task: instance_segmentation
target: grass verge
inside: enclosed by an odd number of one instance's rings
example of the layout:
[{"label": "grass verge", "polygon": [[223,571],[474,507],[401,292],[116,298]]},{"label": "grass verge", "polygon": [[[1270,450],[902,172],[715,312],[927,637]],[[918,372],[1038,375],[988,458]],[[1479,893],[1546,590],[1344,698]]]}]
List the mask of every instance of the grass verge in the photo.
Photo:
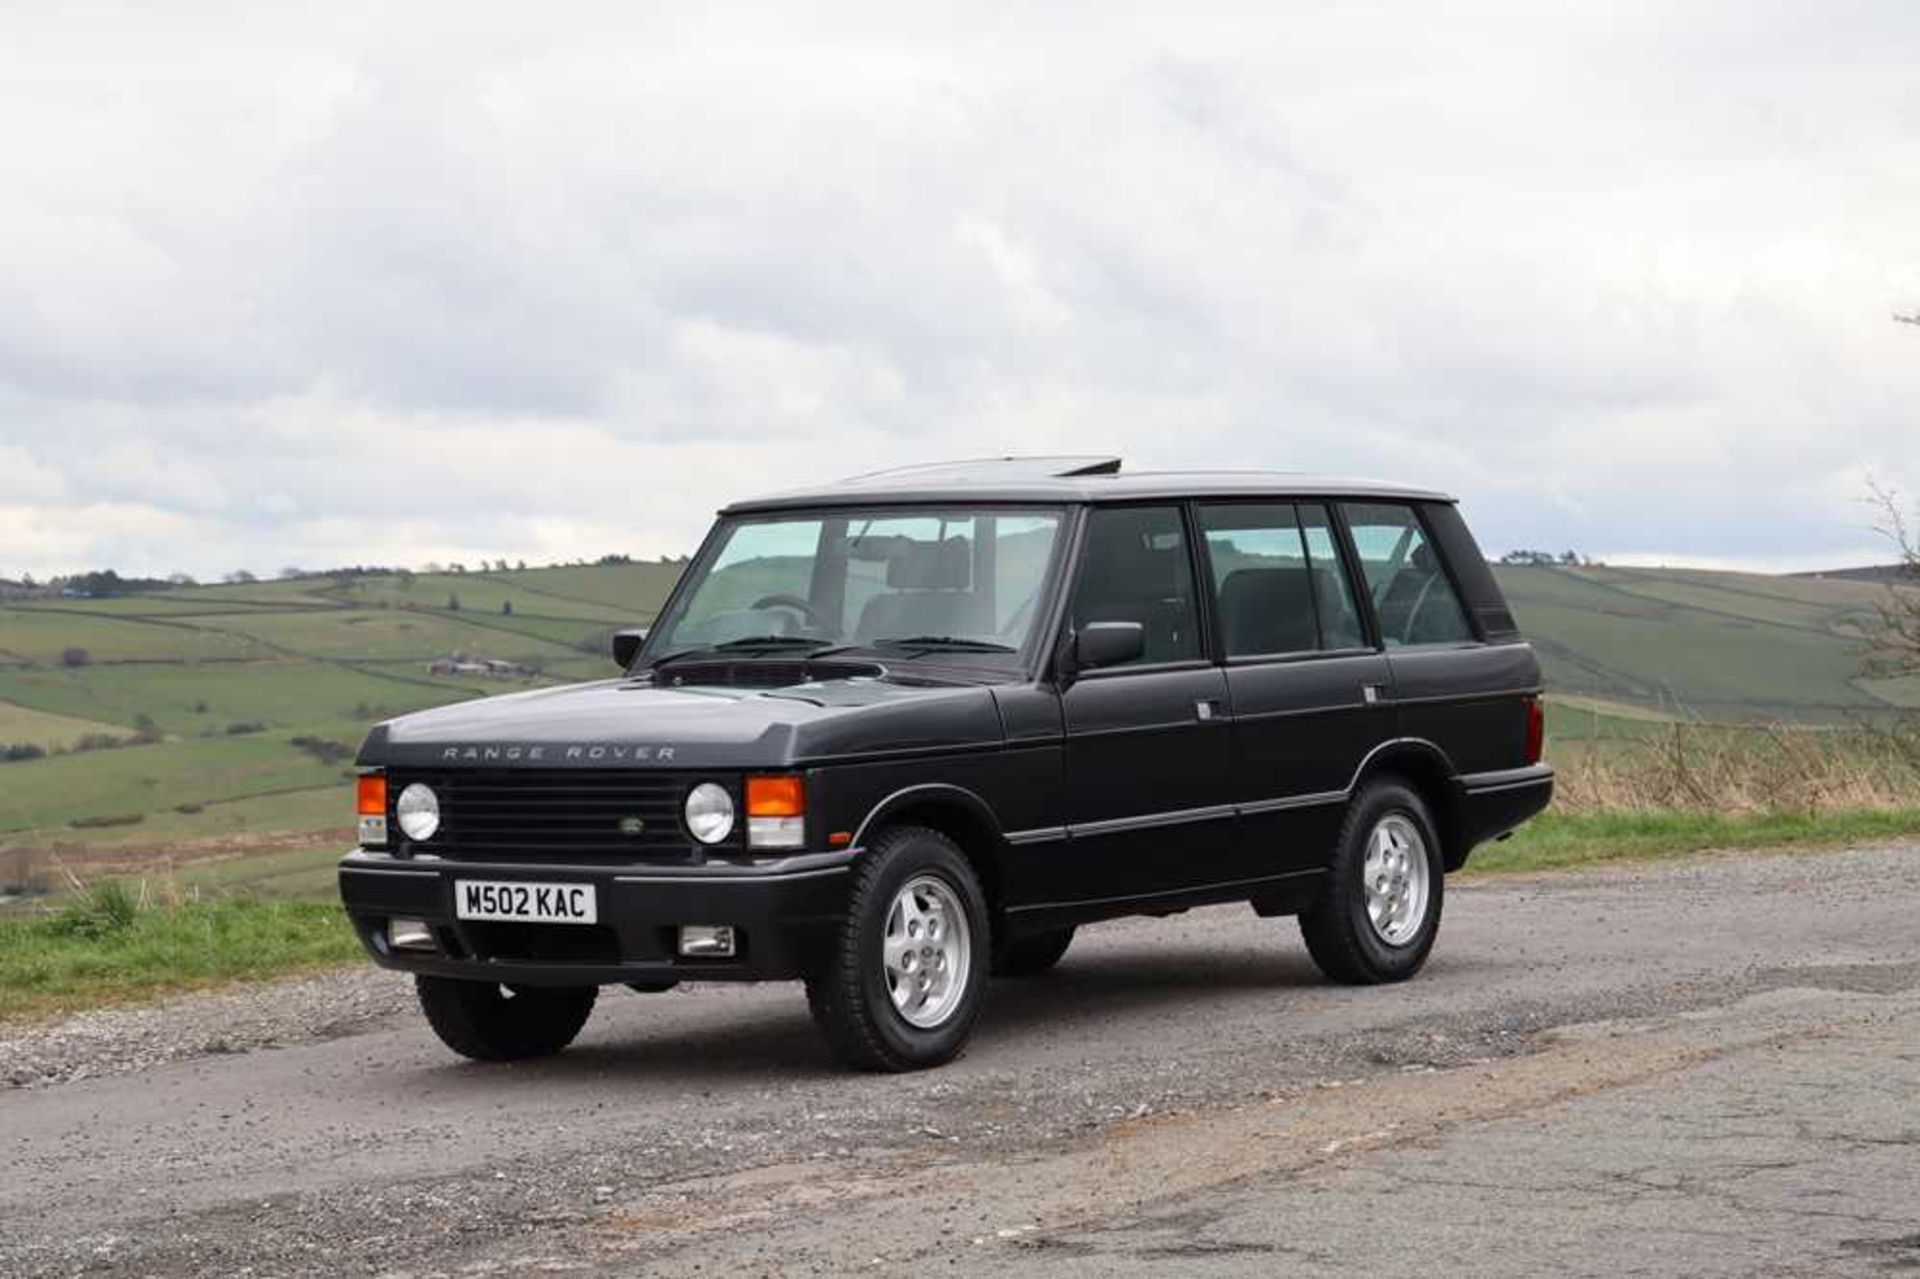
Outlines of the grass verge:
[{"label": "grass verge", "polygon": [[117,881],[101,881],[56,912],[32,918],[0,920],[0,1021],[41,1017],[242,980],[256,980],[308,971],[361,958],[362,950],[338,904],[236,897],[156,905],[142,903]]},{"label": "grass verge", "polygon": [[1547,812],[1523,827],[1507,841],[1483,845],[1474,852],[1467,866],[1471,874],[1539,870],[1676,856],[1719,849],[1740,850],[1801,847],[1832,847],[1873,840],[1920,836],[1920,806],[1811,814],[1776,812],[1748,814],[1722,814],[1683,812]]}]

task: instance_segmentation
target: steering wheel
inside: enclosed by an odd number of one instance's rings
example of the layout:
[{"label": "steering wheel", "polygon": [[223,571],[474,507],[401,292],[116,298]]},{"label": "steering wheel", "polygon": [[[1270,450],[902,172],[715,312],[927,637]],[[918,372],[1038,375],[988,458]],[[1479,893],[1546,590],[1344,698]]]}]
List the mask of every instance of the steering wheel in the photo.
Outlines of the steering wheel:
[{"label": "steering wheel", "polygon": [[828,629],[827,621],[810,603],[794,594],[786,593],[777,593],[767,595],[753,601],[748,607],[752,610],[759,610],[777,607],[791,608],[801,613],[806,622],[817,629],[824,631]]}]

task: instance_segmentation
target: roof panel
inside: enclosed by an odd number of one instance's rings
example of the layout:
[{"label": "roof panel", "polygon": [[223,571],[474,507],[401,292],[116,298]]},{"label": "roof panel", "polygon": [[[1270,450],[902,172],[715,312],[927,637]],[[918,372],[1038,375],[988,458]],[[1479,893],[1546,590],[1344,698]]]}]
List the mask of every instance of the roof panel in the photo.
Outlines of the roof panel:
[{"label": "roof panel", "polygon": [[998,458],[933,464],[858,476],[826,485],[740,500],[724,509],[733,513],[827,506],[868,505],[879,503],[1089,503],[1194,497],[1338,497],[1454,501],[1450,495],[1426,488],[1369,480],[1283,472],[1241,471],[1118,471],[1118,459],[1095,457]]}]

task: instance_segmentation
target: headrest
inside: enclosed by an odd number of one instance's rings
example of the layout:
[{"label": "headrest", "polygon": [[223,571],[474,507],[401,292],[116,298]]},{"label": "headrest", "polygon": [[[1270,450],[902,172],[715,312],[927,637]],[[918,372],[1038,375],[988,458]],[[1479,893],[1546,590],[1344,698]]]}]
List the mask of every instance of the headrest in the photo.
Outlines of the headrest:
[{"label": "headrest", "polygon": [[1312,616],[1311,576],[1305,566],[1261,569],[1241,569],[1230,572],[1221,584],[1220,599],[1223,612],[1257,602],[1277,610],[1301,610]]},{"label": "headrest", "polygon": [[971,553],[967,538],[951,537],[937,543],[904,541],[888,561],[887,586],[897,590],[966,590],[971,584]]}]

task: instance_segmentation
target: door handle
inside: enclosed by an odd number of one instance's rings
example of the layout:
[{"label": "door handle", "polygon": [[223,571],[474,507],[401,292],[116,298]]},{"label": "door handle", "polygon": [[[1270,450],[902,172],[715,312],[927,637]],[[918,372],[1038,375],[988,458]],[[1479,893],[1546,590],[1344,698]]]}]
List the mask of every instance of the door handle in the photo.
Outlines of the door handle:
[{"label": "door handle", "polygon": [[1198,720],[1205,722],[1211,722],[1220,718],[1222,713],[1222,704],[1219,699],[1200,699],[1195,702],[1195,713]]},{"label": "door handle", "polygon": [[1360,689],[1363,701],[1366,705],[1374,705],[1388,700],[1384,685],[1376,683],[1367,683],[1361,685]]}]

